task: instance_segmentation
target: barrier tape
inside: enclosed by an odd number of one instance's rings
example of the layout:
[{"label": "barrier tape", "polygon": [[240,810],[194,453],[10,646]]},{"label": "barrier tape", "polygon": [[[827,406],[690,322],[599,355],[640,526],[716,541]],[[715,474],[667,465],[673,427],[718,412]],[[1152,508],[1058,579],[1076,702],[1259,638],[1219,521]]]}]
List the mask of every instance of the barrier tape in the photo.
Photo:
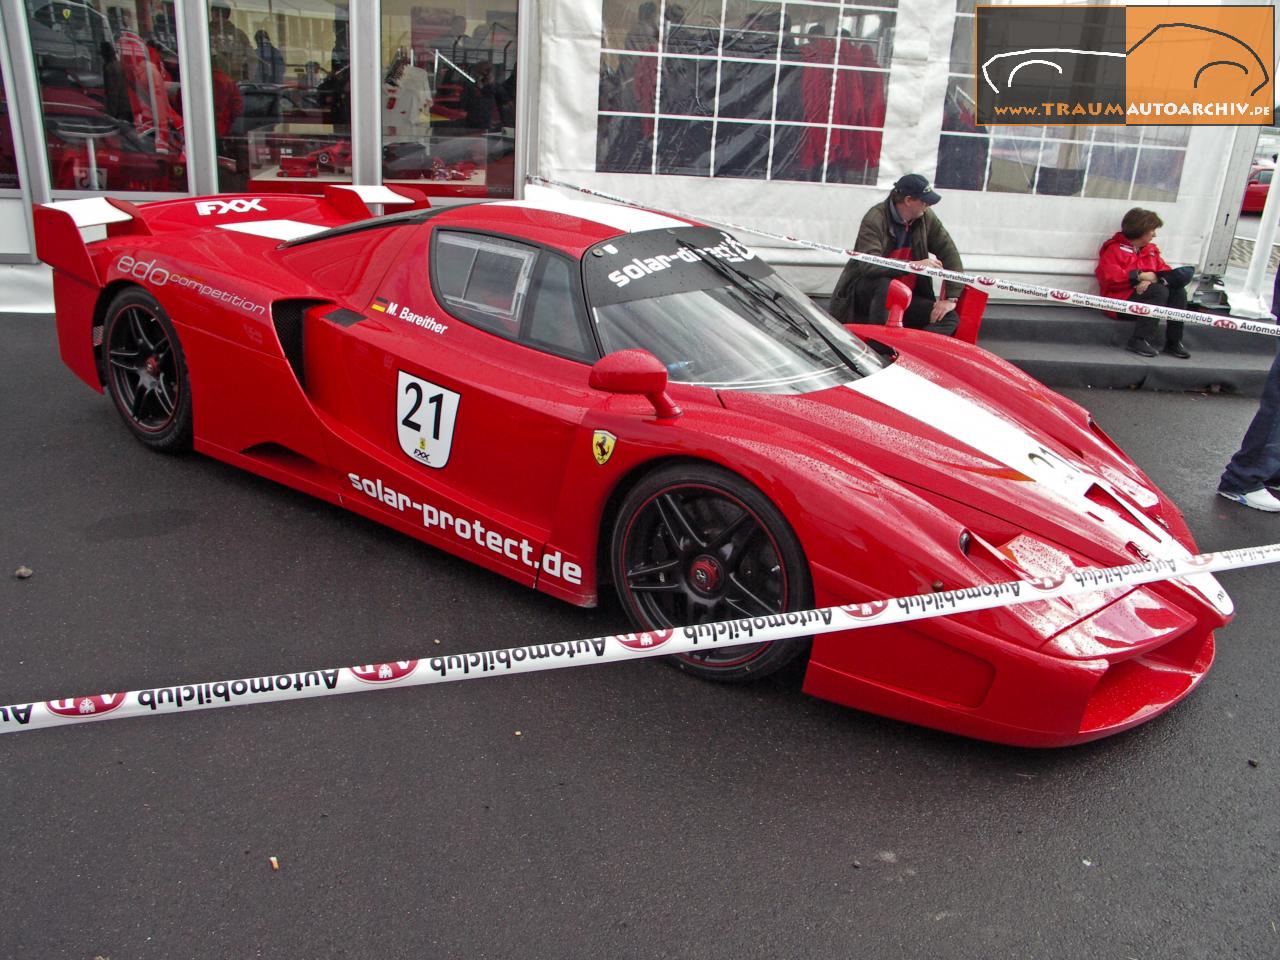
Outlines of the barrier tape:
[{"label": "barrier tape", "polygon": [[186,684],[133,691],[0,706],[0,734],[93,721],[155,715],[415,686],[639,659],[901,623],[1174,578],[1280,562],[1280,543],[1107,568],[1076,568],[1059,576],[998,583],[905,597],[687,627],[367,665],[285,673],[226,681]]},{"label": "barrier tape", "polygon": [[[895,271],[927,276],[959,283],[985,291],[999,290],[1038,297],[1100,310],[1108,310],[1136,317],[1150,316],[1221,329],[1280,337],[1280,325],[1232,317],[1213,316],[1193,311],[1171,308],[1029,284],[1018,283],[985,276],[973,276],[937,267],[915,267],[901,261],[771,232],[717,218],[709,218],[676,210],[666,211],[673,215],[697,221],[720,223],[731,229],[841,255]],[[528,175],[528,182],[567,189],[634,208],[650,210],[654,208],[607,193],[557,180]]]}]

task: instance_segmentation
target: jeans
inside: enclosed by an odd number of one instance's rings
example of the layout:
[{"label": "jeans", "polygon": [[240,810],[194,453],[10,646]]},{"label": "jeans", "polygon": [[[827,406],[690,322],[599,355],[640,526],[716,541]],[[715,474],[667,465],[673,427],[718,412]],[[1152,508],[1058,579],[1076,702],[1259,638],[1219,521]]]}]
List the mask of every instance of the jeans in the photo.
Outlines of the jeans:
[{"label": "jeans", "polygon": [[1221,478],[1218,489],[1224,492],[1246,494],[1270,486],[1280,485],[1280,351],[1269,371],[1259,408],[1246,432],[1239,451],[1233,456]]},{"label": "jeans", "polygon": [[[1187,292],[1184,286],[1171,287],[1159,282],[1152,282],[1144,293],[1133,295],[1130,299],[1135,302],[1177,309],[1187,309]],[[1130,342],[1135,342],[1139,340],[1152,341],[1158,329],[1159,321],[1157,317],[1144,317],[1136,321]],[[1167,320],[1165,345],[1181,343],[1184,325],[1182,321]]]}]

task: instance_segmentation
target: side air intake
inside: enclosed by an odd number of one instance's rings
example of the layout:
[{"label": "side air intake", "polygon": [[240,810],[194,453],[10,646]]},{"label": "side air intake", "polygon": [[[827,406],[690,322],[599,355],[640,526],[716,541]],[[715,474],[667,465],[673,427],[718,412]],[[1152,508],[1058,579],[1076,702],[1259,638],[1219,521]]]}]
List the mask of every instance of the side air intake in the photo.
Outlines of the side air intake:
[{"label": "side air intake", "polygon": [[303,322],[305,311],[323,301],[304,299],[278,301],[272,304],[272,320],[283,352],[300,385],[306,390],[305,378]]}]

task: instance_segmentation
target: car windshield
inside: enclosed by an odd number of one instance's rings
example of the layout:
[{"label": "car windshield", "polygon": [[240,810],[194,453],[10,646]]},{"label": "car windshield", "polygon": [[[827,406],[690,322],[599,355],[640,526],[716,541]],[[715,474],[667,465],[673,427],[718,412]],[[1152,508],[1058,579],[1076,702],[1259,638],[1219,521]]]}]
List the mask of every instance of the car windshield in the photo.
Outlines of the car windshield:
[{"label": "car windshield", "polygon": [[687,227],[626,235],[592,249],[584,260],[584,276],[596,328],[605,353],[634,348],[648,350],[666,365],[671,381],[713,388],[766,393],[807,393],[854,381],[881,369],[882,359],[728,234],[709,228]]}]

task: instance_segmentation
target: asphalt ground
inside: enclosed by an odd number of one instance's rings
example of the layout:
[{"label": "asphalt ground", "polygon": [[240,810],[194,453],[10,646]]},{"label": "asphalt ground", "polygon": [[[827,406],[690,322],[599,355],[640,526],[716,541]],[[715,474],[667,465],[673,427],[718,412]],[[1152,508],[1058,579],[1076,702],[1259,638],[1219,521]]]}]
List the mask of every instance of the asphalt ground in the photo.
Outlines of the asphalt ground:
[{"label": "asphalt ground", "polygon": [[[1224,574],[1240,614],[1219,636],[1219,661],[1198,692],[1170,713],[1125,735],[1063,751],[1033,751],[969,742],[803,697],[795,671],[748,687],[713,687],[651,661],[397,691],[28,732],[0,738],[0,958],[136,960],[190,958],[1117,958],[1268,958],[1280,955],[1280,778],[1275,645],[1280,599],[1274,567]],[[202,457],[153,456],[128,436],[106,399],[86,389],[60,364],[49,319],[0,318],[0,704],[603,635],[625,628],[617,603],[582,611],[525,589],[340,510]],[[1280,520],[1213,497],[1215,481],[1257,402],[1223,396],[1072,391],[1183,509],[1205,550],[1280,541]],[[35,571],[27,581],[9,576],[21,564]]]}]

